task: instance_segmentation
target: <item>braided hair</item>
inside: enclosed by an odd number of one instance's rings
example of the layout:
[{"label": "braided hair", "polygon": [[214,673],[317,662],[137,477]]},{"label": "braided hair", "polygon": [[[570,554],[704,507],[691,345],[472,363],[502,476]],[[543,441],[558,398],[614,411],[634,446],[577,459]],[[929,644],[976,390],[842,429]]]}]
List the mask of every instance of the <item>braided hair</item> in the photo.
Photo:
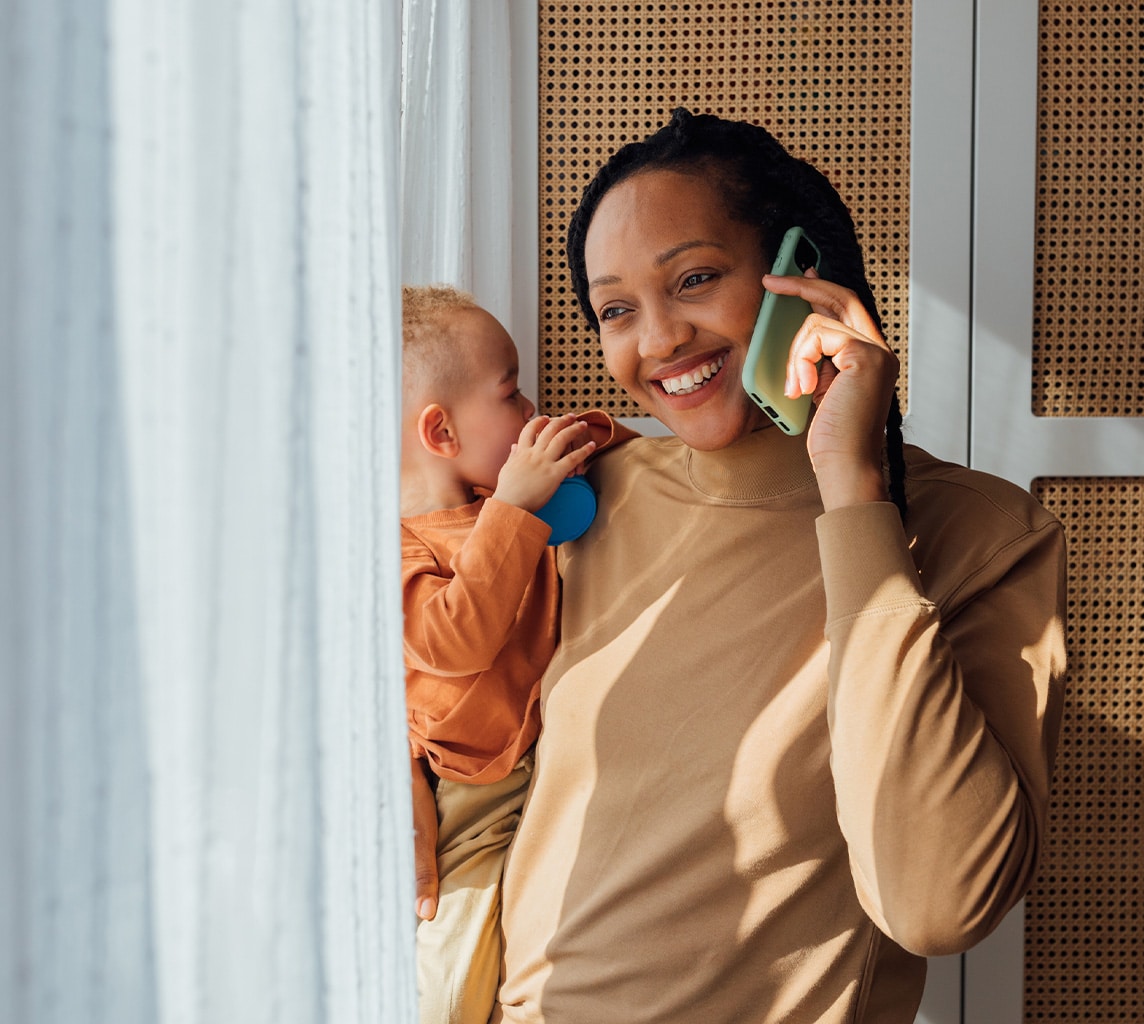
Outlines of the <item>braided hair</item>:
[{"label": "braided hair", "polygon": [[[587,231],[601,200],[610,189],[642,170],[667,169],[704,175],[717,182],[733,220],[760,228],[764,253],[773,257],[786,230],[798,224],[813,239],[823,258],[824,276],[854,291],[881,332],[882,324],[865,272],[863,257],[850,212],[826,177],[812,165],[789,154],[766,129],[748,122],[730,121],[711,115],[695,115],[678,107],[667,124],[646,139],[624,145],[599,170],[585,190],[569,225],[566,252],[576,298],[593,331],[599,332],[599,323],[589,301],[584,251]],[[905,473],[900,405],[895,389],[887,418],[885,447],[890,496],[904,520],[906,512]]]}]

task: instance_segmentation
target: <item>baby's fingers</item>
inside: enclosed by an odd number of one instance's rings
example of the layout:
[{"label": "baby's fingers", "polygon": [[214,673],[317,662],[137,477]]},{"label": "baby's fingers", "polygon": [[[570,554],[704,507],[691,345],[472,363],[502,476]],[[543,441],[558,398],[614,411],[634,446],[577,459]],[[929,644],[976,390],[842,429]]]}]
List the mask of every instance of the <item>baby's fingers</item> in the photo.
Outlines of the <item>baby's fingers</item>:
[{"label": "baby's fingers", "polygon": [[539,415],[527,421],[522,429],[517,442],[526,447],[532,447],[537,441],[538,437],[551,422],[550,417],[543,415]]},{"label": "baby's fingers", "polygon": [[573,448],[557,461],[556,465],[567,475],[578,471],[596,449],[596,441],[589,440],[583,444]]},{"label": "baby's fingers", "polygon": [[539,434],[536,444],[554,459],[563,455],[566,449],[575,444],[588,429],[588,423],[577,419],[572,413],[552,419]]}]

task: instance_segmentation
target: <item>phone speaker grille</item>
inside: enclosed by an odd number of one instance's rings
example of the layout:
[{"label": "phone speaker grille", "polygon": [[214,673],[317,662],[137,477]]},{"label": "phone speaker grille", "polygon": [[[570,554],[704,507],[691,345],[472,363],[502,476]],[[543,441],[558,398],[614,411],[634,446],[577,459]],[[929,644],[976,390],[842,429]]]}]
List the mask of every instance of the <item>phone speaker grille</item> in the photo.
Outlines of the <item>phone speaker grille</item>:
[{"label": "phone speaker grille", "polygon": [[539,2],[540,409],[553,415],[598,406],[615,415],[638,416],[640,411],[608,375],[597,339],[579,312],[564,258],[565,230],[582,191],[600,165],[622,143],[646,136],[664,123],[677,106],[763,124],[794,153],[821,168],[851,207],[865,251],[872,285],[889,337],[903,364],[901,396],[904,403],[906,374],[911,26],[911,5],[861,0],[840,4],[819,0],[772,2]]}]

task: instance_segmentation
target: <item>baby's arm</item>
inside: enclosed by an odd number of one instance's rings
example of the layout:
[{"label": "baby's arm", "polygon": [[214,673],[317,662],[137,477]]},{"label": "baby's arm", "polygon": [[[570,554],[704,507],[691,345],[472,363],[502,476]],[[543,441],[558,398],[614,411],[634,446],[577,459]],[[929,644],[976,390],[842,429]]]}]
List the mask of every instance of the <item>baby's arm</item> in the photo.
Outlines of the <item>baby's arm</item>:
[{"label": "baby's arm", "polygon": [[572,450],[571,440],[589,428],[572,417],[541,417],[526,424],[499,477],[496,490],[481,509],[471,532],[459,549],[450,555],[429,546],[412,526],[402,525],[403,604],[405,615],[406,666],[437,675],[460,676],[488,670],[509,636],[522,600],[543,556],[552,529],[532,514],[549,500],[560,482],[595,450],[594,443]]},{"label": "baby's arm", "polygon": [[550,535],[550,527],[526,511],[492,499],[484,504],[471,531],[459,548],[453,551],[426,543],[415,527],[402,523],[402,558],[405,666],[439,676],[464,676],[488,670],[505,643],[515,622],[522,599],[535,576]]}]

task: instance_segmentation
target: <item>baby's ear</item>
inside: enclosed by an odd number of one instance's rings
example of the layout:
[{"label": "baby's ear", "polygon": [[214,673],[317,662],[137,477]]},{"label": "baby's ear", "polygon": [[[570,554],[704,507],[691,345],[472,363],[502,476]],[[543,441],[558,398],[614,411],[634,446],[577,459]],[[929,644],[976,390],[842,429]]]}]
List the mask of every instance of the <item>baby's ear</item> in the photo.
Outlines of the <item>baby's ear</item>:
[{"label": "baby's ear", "polygon": [[445,458],[454,458],[459,454],[460,448],[454,425],[447,410],[437,403],[433,403],[423,409],[418,419],[418,437],[424,449],[431,454]]}]

